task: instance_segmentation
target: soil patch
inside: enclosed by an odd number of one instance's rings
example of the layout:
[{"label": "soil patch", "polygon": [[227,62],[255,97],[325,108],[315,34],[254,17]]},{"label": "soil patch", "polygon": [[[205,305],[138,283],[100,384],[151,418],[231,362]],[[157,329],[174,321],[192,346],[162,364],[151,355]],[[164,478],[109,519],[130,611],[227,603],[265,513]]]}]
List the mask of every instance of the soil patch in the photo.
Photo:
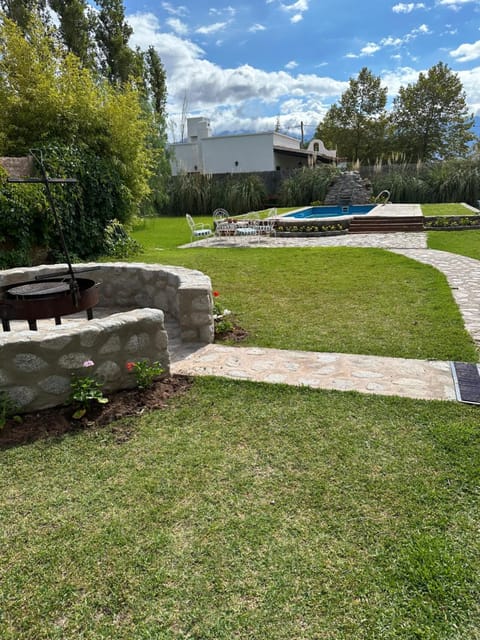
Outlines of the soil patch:
[{"label": "soil patch", "polygon": [[240,342],[246,339],[248,335],[248,332],[240,326],[235,323],[234,322],[232,328],[224,332],[215,332],[215,342],[235,343]]},{"label": "soil patch", "polygon": [[[74,419],[72,415],[76,409],[71,405],[61,406],[21,415],[17,418],[8,418],[5,425],[0,431],[0,449],[5,449],[42,439],[59,437],[67,433],[79,431],[89,428],[102,427],[131,416],[137,416],[149,411],[166,408],[168,400],[178,395],[186,393],[192,384],[192,379],[186,376],[174,376],[154,382],[151,387],[145,390],[134,389],[120,391],[108,396],[109,400],[107,404],[93,403],[87,414],[80,419]],[[134,421],[124,421],[114,425],[113,430],[118,442],[127,441],[132,434],[134,429]]]}]

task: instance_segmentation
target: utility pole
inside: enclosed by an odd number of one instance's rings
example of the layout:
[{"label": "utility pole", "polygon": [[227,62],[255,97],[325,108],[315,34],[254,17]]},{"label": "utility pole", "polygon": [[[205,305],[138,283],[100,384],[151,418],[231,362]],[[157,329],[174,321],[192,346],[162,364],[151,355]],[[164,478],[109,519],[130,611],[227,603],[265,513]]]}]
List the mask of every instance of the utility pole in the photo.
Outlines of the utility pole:
[{"label": "utility pole", "polygon": [[301,122],[301,146],[303,149],[304,141],[304,124],[302,120]]}]

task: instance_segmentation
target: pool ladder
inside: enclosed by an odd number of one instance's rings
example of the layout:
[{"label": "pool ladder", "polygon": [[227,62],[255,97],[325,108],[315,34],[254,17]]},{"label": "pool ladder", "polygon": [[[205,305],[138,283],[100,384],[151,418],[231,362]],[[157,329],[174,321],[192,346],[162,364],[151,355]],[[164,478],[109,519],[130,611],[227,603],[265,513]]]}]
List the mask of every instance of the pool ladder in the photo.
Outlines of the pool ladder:
[{"label": "pool ladder", "polygon": [[390,198],[391,194],[389,190],[385,189],[386,190],[382,190],[374,199],[374,202],[377,202],[379,198],[385,195],[386,195],[386,198],[382,205],[383,206],[388,203],[390,203]]}]

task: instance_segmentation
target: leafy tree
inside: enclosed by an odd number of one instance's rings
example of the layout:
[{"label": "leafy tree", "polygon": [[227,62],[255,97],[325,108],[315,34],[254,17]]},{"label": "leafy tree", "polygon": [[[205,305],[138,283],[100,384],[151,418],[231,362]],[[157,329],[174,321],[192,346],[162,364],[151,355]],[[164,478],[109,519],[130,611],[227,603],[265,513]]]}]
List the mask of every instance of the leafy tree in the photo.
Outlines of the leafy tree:
[{"label": "leafy tree", "polygon": [[348,89],[342,94],[339,104],[332,105],[328,111],[323,121],[317,128],[314,136],[321,139],[330,148],[337,148],[338,156],[348,158],[353,161],[374,162],[383,151],[387,121],[385,109],[387,94],[387,88],[381,86],[381,79],[373,75],[365,66],[356,79],[350,78]]},{"label": "leafy tree", "polygon": [[7,17],[17,23],[23,32],[27,31],[30,20],[33,14],[42,15],[45,17],[46,1],[44,0],[0,0],[0,7]]},{"label": "leafy tree", "polygon": [[93,69],[95,68],[95,49],[94,32],[96,21],[91,8],[85,0],[49,0],[50,7],[58,14],[60,23],[59,30],[62,40],[68,51],[74,53],[80,60],[84,66]]},{"label": "leafy tree", "polygon": [[105,76],[112,83],[126,83],[131,77],[140,78],[143,72],[143,57],[129,47],[128,42],[133,30],[125,20],[124,8],[122,0],[97,0],[97,4],[100,8],[98,15],[98,24],[96,32],[96,40],[102,56],[101,65]]},{"label": "leafy tree", "polygon": [[145,54],[145,65],[149,91],[152,97],[154,111],[160,118],[165,119],[165,110],[167,94],[166,83],[166,74],[165,69],[157,52],[153,46],[150,46]]},{"label": "leafy tree", "polygon": [[430,160],[436,158],[445,159],[463,156],[467,153],[469,142],[476,138],[471,131],[473,124],[473,116],[469,115],[464,91],[460,79],[446,64],[440,62],[428,70],[426,74],[420,73],[417,82],[401,88],[394,101],[391,119],[397,149],[403,151],[411,162]]},{"label": "leafy tree", "polygon": [[[58,197],[67,198],[63,204],[65,230],[78,257],[91,257],[101,252],[104,226],[113,217],[124,223],[139,212],[142,202],[149,196],[151,176],[162,150],[151,143],[159,136],[151,113],[144,108],[144,95],[131,83],[120,86],[113,86],[84,67],[77,57],[60,46],[45,31],[44,26],[38,19],[32,18],[27,39],[16,23],[4,18],[0,24],[0,155],[22,155],[32,148],[42,148],[52,175],[65,175],[79,179],[78,189],[59,190]],[[48,244],[48,237],[43,233],[43,238]]]}]

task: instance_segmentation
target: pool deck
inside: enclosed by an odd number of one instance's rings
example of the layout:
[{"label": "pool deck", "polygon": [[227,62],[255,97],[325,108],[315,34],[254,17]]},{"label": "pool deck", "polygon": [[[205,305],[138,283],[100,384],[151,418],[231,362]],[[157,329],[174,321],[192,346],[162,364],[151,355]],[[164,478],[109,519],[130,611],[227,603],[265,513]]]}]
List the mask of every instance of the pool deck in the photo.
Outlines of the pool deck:
[{"label": "pool deck", "polygon": [[387,216],[392,217],[399,216],[403,217],[408,216],[416,217],[422,215],[421,205],[417,204],[397,204],[388,203],[377,205],[373,210],[365,215],[370,216]]}]

